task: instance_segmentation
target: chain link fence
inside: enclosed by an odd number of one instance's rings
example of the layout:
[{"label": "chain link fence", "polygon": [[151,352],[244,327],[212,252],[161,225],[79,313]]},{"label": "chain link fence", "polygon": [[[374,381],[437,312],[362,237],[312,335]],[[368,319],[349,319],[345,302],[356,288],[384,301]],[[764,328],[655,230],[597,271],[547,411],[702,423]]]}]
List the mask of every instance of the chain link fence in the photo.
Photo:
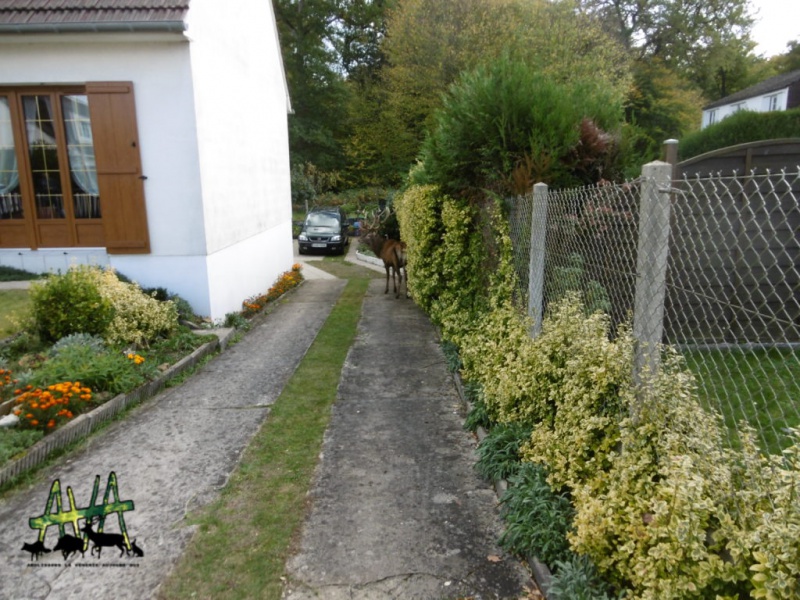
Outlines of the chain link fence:
[{"label": "chain link fence", "polygon": [[[695,375],[702,404],[720,413],[727,426],[729,444],[739,446],[737,423],[747,421],[755,431],[763,451],[777,454],[787,443],[786,428],[800,426],[800,168],[773,174],[672,179],[672,166],[660,162],[660,172],[644,172],[641,179],[620,185],[607,185],[553,192],[538,183],[533,193],[517,199],[510,210],[510,226],[521,293],[537,328],[546,309],[570,290],[580,290],[589,310],[602,310],[610,316],[613,336],[621,322],[633,322],[633,333],[642,348],[664,342],[678,349]],[[651,365],[656,351],[636,358],[635,371]]]}]

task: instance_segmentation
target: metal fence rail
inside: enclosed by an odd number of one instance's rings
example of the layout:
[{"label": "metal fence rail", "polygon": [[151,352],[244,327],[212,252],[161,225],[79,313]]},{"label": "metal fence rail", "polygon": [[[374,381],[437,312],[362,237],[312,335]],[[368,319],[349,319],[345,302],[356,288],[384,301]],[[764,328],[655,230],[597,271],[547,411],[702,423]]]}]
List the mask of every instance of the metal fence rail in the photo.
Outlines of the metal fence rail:
[{"label": "metal fence rail", "polygon": [[720,412],[728,426],[730,444],[739,445],[736,424],[745,420],[756,430],[763,451],[777,453],[788,443],[785,428],[800,426],[800,169],[765,175],[720,175],[672,180],[672,166],[662,162],[646,166],[642,178],[634,182],[553,192],[538,183],[534,192],[517,200],[512,206],[510,227],[521,290],[536,323],[541,323],[541,314],[569,290],[581,290],[588,308],[610,314],[613,334],[619,323],[632,320],[636,339],[647,344],[661,342],[678,347],[696,376],[701,403]]}]

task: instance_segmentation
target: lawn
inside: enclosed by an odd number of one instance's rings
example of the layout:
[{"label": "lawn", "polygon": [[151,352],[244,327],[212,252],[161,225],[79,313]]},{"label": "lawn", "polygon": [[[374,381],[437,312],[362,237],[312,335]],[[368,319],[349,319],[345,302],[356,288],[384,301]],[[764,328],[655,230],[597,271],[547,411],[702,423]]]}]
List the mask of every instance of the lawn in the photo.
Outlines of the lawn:
[{"label": "lawn", "polygon": [[[21,330],[20,321],[30,307],[28,291],[23,289],[13,289],[11,290],[0,290],[0,339],[5,338]],[[37,279],[41,277],[40,275],[7,266],[0,266],[0,282],[25,281]]]},{"label": "lawn", "polygon": [[712,408],[722,414],[728,431],[730,443],[734,446],[738,445],[737,423],[745,421],[753,427],[763,450],[776,454],[789,445],[789,439],[785,434],[785,427],[800,427],[800,350],[780,349],[767,349],[751,350],[727,349],[683,352],[689,367],[697,377],[701,399],[706,407]]},{"label": "lawn", "polygon": [[18,290],[0,290],[0,338],[5,338],[21,330],[20,319],[26,314],[30,307],[29,292],[26,290]]}]

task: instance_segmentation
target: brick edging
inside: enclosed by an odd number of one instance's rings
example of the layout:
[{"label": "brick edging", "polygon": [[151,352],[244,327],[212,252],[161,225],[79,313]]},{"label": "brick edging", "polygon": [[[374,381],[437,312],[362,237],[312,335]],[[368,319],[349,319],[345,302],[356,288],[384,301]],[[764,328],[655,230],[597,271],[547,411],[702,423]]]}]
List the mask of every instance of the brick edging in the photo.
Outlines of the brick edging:
[{"label": "brick edging", "polygon": [[0,487],[23,473],[41,464],[54,452],[88,435],[100,425],[111,419],[129,407],[154,396],[163,389],[170,380],[198,364],[201,360],[219,349],[224,350],[233,334],[234,329],[216,330],[217,339],[205,344],[167,369],[156,379],[145,384],[126,394],[120,394],[89,412],[80,415],[70,422],[44,437],[26,450],[24,455],[11,460],[0,469]]}]

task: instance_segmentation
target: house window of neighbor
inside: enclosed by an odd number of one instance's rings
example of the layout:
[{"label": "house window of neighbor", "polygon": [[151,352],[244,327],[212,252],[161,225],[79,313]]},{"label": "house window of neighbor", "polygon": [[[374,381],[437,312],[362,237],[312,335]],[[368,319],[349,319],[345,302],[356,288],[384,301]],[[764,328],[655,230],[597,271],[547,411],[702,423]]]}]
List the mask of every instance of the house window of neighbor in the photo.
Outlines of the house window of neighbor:
[{"label": "house window of neighbor", "polygon": [[709,112],[708,117],[708,125],[710,125],[714,124],[717,120],[717,110],[713,110]]},{"label": "house window of neighbor", "polygon": [[733,112],[736,113],[745,110],[745,106],[746,106],[744,102],[736,104],[733,107]]},{"label": "house window of neighbor", "polygon": [[[33,247],[98,245],[102,240],[87,233],[86,225],[95,219],[94,232],[98,227],[102,214],[87,96],[78,87],[58,90],[0,90],[0,247],[26,246]],[[3,228],[9,221],[16,221],[16,229]]]},{"label": "house window of neighbor", "polygon": [[779,109],[778,100],[780,95],[776,94],[768,97],[767,100],[768,107],[767,110],[770,111],[775,111]]}]

